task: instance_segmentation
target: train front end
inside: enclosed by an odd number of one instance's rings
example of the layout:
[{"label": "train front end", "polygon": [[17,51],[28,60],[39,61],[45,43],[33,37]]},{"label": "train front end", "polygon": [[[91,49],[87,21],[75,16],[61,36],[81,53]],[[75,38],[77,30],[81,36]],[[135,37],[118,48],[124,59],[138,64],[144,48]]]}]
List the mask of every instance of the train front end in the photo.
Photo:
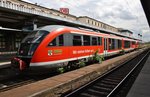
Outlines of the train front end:
[{"label": "train front end", "polygon": [[33,55],[34,55],[34,53],[42,41],[48,34],[50,32],[42,30],[41,30],[37,30],[30,33],[30,34],[25,37],[21,43],[21,44],[16,57],[11,60],[11,65],[13,69],[20,71],[24,71],[28,69],[29,69],[29,65]]}]

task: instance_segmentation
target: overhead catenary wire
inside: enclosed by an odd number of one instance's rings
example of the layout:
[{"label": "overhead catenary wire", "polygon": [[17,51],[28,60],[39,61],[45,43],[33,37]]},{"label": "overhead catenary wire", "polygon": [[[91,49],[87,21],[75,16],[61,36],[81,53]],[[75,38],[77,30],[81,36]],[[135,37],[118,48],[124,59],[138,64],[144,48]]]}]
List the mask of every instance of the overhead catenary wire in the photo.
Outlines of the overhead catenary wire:
[{"label": "overhead catenary wire", "polygon": [[[138,26],[140,26],[142,24],[137,14],[135,14],[135,12],[133,11],[133,8],[130,6],[130,3],[128,2],[128,0],[125,0],[126,4],[127,4],[127,9],[130,13],[132,13],[132,15],[134,15],[137,21]],[[138,14],[138,11],[137,11]],[[134,13],[134,14],[133,13]]]},{"label": "overhead catenary wire", "polygon": [[[127,6],[130,10],[129,11],[131,11],[132,14],[132,11],[134,12],[134,15],[136,17],[137,25],[138,27],[141,27],[142,25],[141,21],[140,21],[141,19],[139,19],[140,14],[138,14],[139,12],[138,10],[135,9],[137,12],[136,12],[136,15],[131,6],[130,6],[130,3],[127,0],[124,1],[126,2]],[[141,39],[141,37],[139,37],[139,34],[142,35],[142,32],[137,33],[137,37]],[[134,5],[137,2],[138,3],[138,1],[135,2],[134,0],[133,0]],[[132,10],[132,11],[131,10]],[[141,33],[141,34],[140,34]]]}]

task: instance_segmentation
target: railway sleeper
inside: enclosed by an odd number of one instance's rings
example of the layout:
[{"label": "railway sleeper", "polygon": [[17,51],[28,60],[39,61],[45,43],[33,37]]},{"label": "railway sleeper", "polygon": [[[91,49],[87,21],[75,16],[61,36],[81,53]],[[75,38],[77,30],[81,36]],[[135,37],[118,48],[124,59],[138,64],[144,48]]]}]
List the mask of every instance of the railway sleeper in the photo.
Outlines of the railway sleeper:
[{"label": "railway sleeper", "polygon": [[80,94],[78,97],[98,97],[100,96],[95,96],[85,93]]},{"label": "railway sleeper", "polygon": [[89,90],[85,92],[92,95],[103,96],[108,95],[108,92],[95,90],[91,89],[87,89]]},{"label": "railway sleeper", "polygon": [[111,85],[117,85],[118,83],[119,82],[114,82],[102,80],[101,83],[103,83]]},{"label": "railway sleeper", "polygon": [[114,76],[110,76],[106,79],[118,80],[122,80],[124,77],[125,76],[116,77],[116,75],[112,75]]},{"label": "railway sleeper", "polygon": [[110,77],[105,78],[105,79],[118,80],[122,80],[126,74],[122,75],[114,74],[112,75],[108,76]]},{"label": "railway sleeper", "polygon": [[116,82],[118,82],[122,79],[117,79],[119,80],[107,78],[103,80],[107,81]]},{"label": "railway sleeper", "polygon": [[107,87],[103,87],[97,86],[96,85],[91,88],[95,89],[100,90],[108,92],[109,92],[113,89],[111,89]]},{"label": "railway sleeper", "polygon": [[112,85],[101,83],[96,84],[97,86],[109,88],[113,88],[117,85]]}]

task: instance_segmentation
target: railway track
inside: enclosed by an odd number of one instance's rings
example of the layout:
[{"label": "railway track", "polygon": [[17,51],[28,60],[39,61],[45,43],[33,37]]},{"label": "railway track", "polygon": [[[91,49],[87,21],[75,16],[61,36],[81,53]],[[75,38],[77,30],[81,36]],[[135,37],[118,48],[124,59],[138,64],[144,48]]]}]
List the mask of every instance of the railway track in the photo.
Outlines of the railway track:
[{"label": "railway track", "polygon": [[0,92],[2,92],[13,89],[14,88],[15,88],[25,85],[33,83],[37,81],[41,80],[54,76],[58,74],[59,73],[55,73],[51,74],[39,75],[27,75],[29,76],[25,75],[16,75],[14,74],[10,75],[6,75],[8,76],[3,78],[2,76],[3,80],[0,80]]},{"label": "railway track", "polygon": [[128,80],[132,77],[134,72],[138,72],[135,70],[139,68],[137,67],[143,66],[149,54],[150,50],[146,50],[148,51],[144,51],[143,53],[132,59],[111,70],[105,74],[104,74],[91,82],[90,82],[79,88],[69,93],[66,93],[61,96],[64,97],[124,97],[122,96],[117,96],[119,92],[120,92],[123,87],[123,86],[127,80]]},{"label": "railway track", "polygon": [[[18,87],[25,85],[41,80],[46,79],[46,78],[54,76],[58,74],[59,73],[54,72],[56,73],[50,74],[46,74],[43,76],[44,75],[36,76],[25,76],[16,74],[10,67],[6,67],[8,68],[1,68],[0,71],[0,92],[2,92]],[[116,55],[109,57],[104,60],[110,59],[114,57],[119,56],[120,55]],[[65,72],[67,72],[71,71],[69,70],[67,71]],[[73,70],[75,69],[70,69]],[[89,63],[88,65],[90,65]],[[76,69],[78,69],[77,67]]]},{"label": "railway track", "polygon": [[14,84],[14,82],[7,84],[0,84],[0,92],[3,92],[14,88],[28,84],[35,82],[34,80],[24,80],[26,81],[15,82]]},{"label": "railway track", "polygon": [[[37,76],[24,76],[20,75],[22,76],[18,75],[14,75],[16,74],[12,71],[12,73],[10,68],[3,68],[3,70],[2,70],[1,68],[0,79],[1,77],[0,82],[0,92],[3,92],[14,88],[29,84],[34,82],[48,78],[54,76],[58,74],[59,73],[49,74]],[[106,58],[108,59],[112,58],[111,56],[110,58]],[[1,72],[3,71],[4,71],[5,72]],[[116,56],[118,56],[117,54]]]}]

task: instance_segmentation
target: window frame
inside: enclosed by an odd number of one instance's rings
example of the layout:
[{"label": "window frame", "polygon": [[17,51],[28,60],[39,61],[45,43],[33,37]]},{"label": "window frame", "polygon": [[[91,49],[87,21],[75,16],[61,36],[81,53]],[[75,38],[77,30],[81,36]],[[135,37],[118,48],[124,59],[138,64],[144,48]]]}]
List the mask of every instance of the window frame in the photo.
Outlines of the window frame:
[{"label": "window frame", "polygon": [[[93,46],[97,46],[98,45],[98,41],[97,37],[92,36],[91,39],[91,43],[92,41],[91,45]],[[95,37],[96,41],[94,44],[93,40]],[[95,45],[95,43],[96,43],[96,44]]]},{"label": "window frame", "polygon": [[[53,40],[48,43],[48,47],[59,46],[57,47],[64,46],[65,46],[64,39],[64,34],[61,34],[59,35],[53,39]],[[64,44],[60,45],[60,40],[59,40],[61,35],[62,37],[63,35],[63,43]],[[54,45],[49,45],[54,42],[55,41]]]},{"label": "window frame", "polygon": [[[77,34],[73,34],[72,37],[72,46],[82,46],[83,42],[82,35]],[[77,39],[77,37],[80,37],[80,39]],[[75,38],[76,36],[76,40]],[[79,44],[79,42],[80,42],[80,43]]]},{"label": "window frame", "polygon": [[[87,35],[83,35],[83,46],[90,46],[91,44],[91,38],[90,37],[92,36]],[[86,43],[87,43],[87,44],[86,45]]]},{"label": "window frame", "polygon": [[98,45],[100,45],[101,47],[102,43],[102,37],[98,37]]}]

